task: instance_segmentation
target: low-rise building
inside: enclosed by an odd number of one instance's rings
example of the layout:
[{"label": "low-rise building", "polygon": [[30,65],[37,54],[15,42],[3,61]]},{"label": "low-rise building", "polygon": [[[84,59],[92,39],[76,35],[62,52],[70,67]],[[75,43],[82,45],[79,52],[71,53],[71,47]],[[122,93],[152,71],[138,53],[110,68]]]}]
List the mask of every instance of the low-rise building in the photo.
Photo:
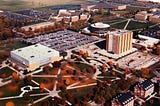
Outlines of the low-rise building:
[{"label": "low-rise building", "polygon": [[11,51],[10,56],[11,54],[11,59],[15,60],[19,63],[25,66],[25,67],[28,71],[32,71],[40,67],[41,66],[42,66],[49,63],[53,63],[54,61],[58,61],[60,58],[59,52],[53,49],[47,47],[40,44],[35,44],[37,45],[34,45],[18,49]]},{"label": "low-rise building", "polygon": [[126,9],[126,5],[124,4],[113,3],[104,1],[99,1],[101,2],[90,2],[83,4],[81,4],[81,10],[90,11],[95,11],[93,12],[98,11],[102,9],[107,10],[109,9],[110,11],[110,9],[115,10],[121,10]]},{"label": "low-rise building", "polygon": [[81,14],[80,16],[80,20],[87,20],[88,16],[87,14]]},{"label": "low-rise building", "polygon": [[138,0],[136,1],[148,2],[155,2],[160,3],[160,0]]},{"label": "low-rise building", "polygon": [[144,21],[149,20],[151,22],[156,23],[160,23],[160,9],[159,9],[153,8],[155,9],[150,9],[149,13],[148,11],[142,11],[138,12],[135,16],[135,19],[138,20]]},{"label": "low-rise building", "polygon": [[134,46],[139,48],[142,47],[147,47],[145,48],[150,47],[154,47],[155,44],[159,43],[160,40],[155,38],[153,38],[146,36],[142,35],[138,35],[139,39],[133,39],[133,44]]},{"label": "low-rise building", "polygon": [[154,84],[151,80],[147,79],[149,80],[145,80],[137,84],[134,88],[134,94],[142,98],[146,98],[152,94],[153,92],[154,94]]},{"label": "low-rise building", "polygon": [[21,29],[25,30],[26,31],[30,31],[28,30],[35,31],[35,29],[44,28],[50,26],[54,26],[54,22],[43,22],[41,23],[35,24],[22,27]]},{"label": "low-rise building", "polygon": [[51,19],[55,22],[57,22],[64,21],[65,23],[76,22],[80,20],[87,20],[88,16],[88,14],[81,13],[80,11],[70,10],[59,10],[58,15],[53,17],[50,17],[50,19]]},{"label": "low-rise building", "polygon": [[121,94],[120,94],[114,98],[113,99],[111,102],[111,106],[134,106],[134,96],[129,92]]},{"label": "low-rise building", "polygon": [[154,15],[149,17],[149,21],[156,23],[160,23],[160,15]]},{"label": "low-rise building", "polygon": [[148,11],[142,11],[138,12],[135,16],[136,21],[137,20],[141,20],[144,21],[148,19],[148,18],[154,14],[150,13],[146,12]]}]

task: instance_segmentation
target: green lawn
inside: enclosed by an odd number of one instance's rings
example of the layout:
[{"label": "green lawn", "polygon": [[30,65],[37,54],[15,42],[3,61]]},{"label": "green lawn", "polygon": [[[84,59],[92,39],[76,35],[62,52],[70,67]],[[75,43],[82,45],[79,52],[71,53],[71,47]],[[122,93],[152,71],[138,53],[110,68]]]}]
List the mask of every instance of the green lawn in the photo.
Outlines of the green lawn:
[{"label": "green lawn", "polygon": [[126,20],[123,18],[116,18],[116,19],[105,21],[102,22],[108,24],[109,24],[121,21]]},{"label": "green lawn", "polygon": [[92,68],[90,65],[82,63],[76,63],[76,67],[77,67],[81,70],[88,69]]},{"label": "green lawn", "polygon": [[28,45],[19,41],[15,41],[17,42],[12,42],[5,44],[1,45],[3,44],[0,45],[0,49],[3,50],[11,51],[16,49],[28,46]]},{"label": "green lawn", "polygon": [[[28,97],[22,97],[14,99],[0,100],[0,104],[1,106],[5,106],[8,101],[12,101],[15,105],[16,106],[28,106],[26,105],[32,101],[37,100],[45,96],[30,96]],[[42,106],[42,104],[40,103],[36,103],[38,104],[34,104],[34,106]]]},{"label": "green lawn", "polygon": [[[0,75],[4,74],[4,72],[7,76],[8,78],[11,74],[12,76],[12,74],[14,71],[8,67],[3,67],[5,68],[0,69]],[[1,79],[1,75],[0,77]]]},{"label": "green lawn", "polygon": [[111,25],[112,28],[121,29],[123,29],[125,26],[127,22],[128,21],[125,21],[123,22]]},{"label": "green lawn", "polygon": [[[147,27],[147,23],[135,21],[130,21],[130,22],[127,27],[127,30],[133,30],[137,29],[146,28]],[[153,23],[149,22],[148,25],[149,26],[155,25],[155,23]]]},{"label": "green lawn", "polygon": [[[2,92],[4,93],[0,96],[3,97],[14,96],[18,96],[21,92],[21,87],[24,87],[25,85],[23,80],[20,80],[16,83],[12,83],[12,82],[8,84],[1,87],[0,88],[0,92]],[[33,86],[38,86],[36,85],[35,84],[31,82],[30,85]]]}]

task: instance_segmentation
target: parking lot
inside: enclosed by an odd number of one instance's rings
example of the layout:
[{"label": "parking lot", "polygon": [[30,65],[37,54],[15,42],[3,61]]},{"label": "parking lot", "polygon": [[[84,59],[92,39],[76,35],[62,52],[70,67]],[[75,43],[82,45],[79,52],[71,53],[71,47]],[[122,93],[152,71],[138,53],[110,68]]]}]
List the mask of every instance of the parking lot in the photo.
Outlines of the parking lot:
[{"label": "parking lot", "polygon": [[37,37],[25,39],[23,41],[30,44],[34,44],[39,43],[43,45],[47,46],[53,49],[57,50],[61,52],[81,46],[87,44],[99,41],[100,40],[96,37],[86,36],[86,35],[71,31],[67,30],[62,30],[64,31],[59,31],[55,33],[51,33],[42,35]]}]

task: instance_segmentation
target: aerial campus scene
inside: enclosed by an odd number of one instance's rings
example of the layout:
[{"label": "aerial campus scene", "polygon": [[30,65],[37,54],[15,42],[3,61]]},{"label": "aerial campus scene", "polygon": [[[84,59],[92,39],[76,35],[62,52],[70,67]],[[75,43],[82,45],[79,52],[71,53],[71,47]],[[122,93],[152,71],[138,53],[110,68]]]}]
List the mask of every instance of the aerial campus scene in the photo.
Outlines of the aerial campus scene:
[{"label": "aerial campus scene", "polygon": [[160,106],[160,0],[0,0],[0,106]]}]

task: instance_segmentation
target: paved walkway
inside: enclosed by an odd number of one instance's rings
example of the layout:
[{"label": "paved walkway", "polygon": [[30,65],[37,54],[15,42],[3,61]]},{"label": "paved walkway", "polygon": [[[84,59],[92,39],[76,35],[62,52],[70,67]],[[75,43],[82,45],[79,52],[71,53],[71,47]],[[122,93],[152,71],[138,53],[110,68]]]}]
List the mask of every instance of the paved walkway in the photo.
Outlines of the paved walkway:
[{"label": "paved walkway", "polygon": [[125,26],[124,29],[125,31],[128,26],[131,20],[132,19],[128,19],[128,21]]}]

